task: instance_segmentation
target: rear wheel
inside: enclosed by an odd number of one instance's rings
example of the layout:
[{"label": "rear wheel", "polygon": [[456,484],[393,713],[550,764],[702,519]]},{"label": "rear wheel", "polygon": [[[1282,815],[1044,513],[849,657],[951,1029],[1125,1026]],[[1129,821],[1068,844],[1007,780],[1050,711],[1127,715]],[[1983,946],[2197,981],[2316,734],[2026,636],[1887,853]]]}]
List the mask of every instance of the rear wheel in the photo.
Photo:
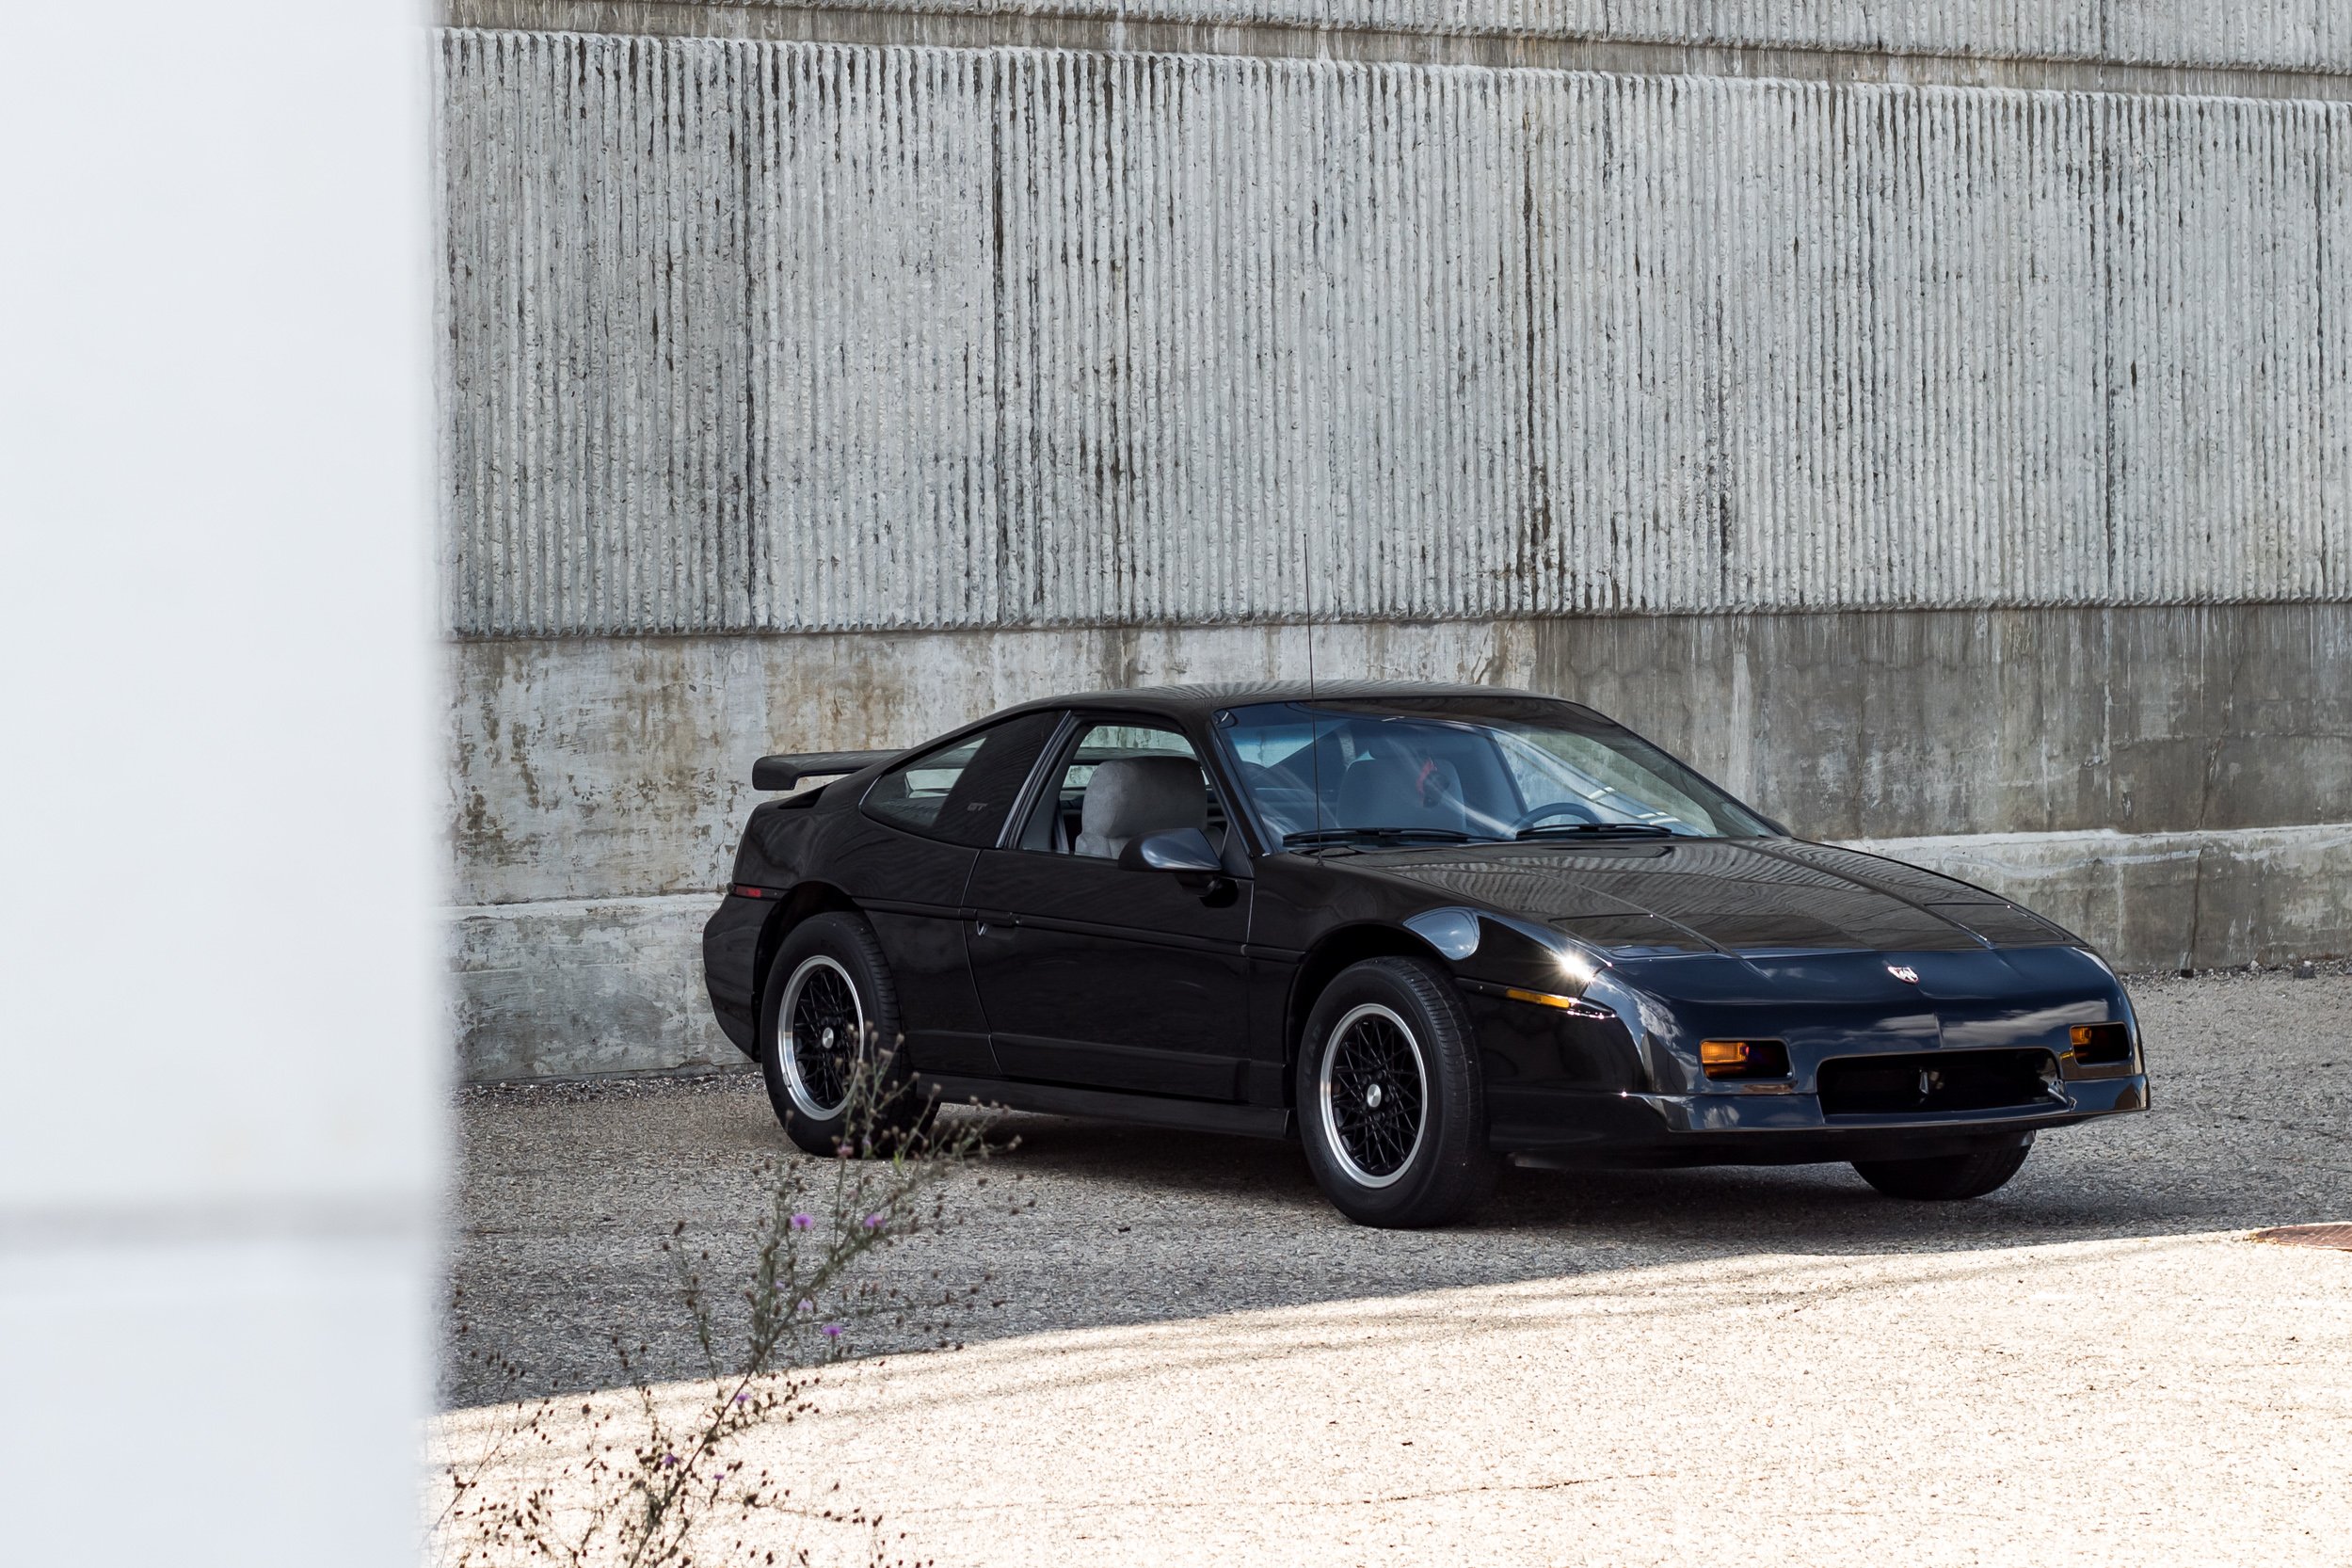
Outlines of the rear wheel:
[{"label": "rear wheel", "polygon": [[1854,1161],[1854,1169],[1873,1187],[1887,1196],[1920,1201],[1960,1201],[1985,1195],[2004,1186],[2023,1165],[2031,1150],[2029,1141],[1967,1152],[1958,1155],[1912,1160]]},{"label": "rear wheel", "polygon": [[1326,1196],[1350,1219],[1368,1225],[1404,1228],[1441,1225],[1467,1214],[1493,1191],[1498,1164],[1486,1145],[1486,1120],[1471,1028],[1448,976],[1419,958],[1385,957],[1362,962],[1342,972],[1324,992],[1310,1016],[1300,1053],[1296,1098],[1308,1161]]},{"label": "rear wheel", "polygon": [[761,1067],[772,1104],[790,1139],[802,1149],[816,1154],[887,1152],[921,1128],[930,1108],[917,1100],[915,1084],[899,1048],[903,1033],[894,984],[872,927],[855,914],[828,913],[812,917],[788,935],[771,968],[761,1013]]}]

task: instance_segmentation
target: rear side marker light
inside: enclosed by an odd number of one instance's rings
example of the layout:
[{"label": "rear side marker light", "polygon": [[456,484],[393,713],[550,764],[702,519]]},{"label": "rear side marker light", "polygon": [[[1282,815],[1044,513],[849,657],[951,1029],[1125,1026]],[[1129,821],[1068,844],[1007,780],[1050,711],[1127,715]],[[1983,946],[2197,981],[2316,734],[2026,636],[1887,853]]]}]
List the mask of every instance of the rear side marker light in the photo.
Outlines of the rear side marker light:
[{"label": "rear side marker light", "polygon": [[2121,1023],[2107,1023],[2072,1026],[2069,1033],[2072,1051],[2077,1063],[2088,1065],[2119,1064],[2130,1061],[2132,1048],[2129,1029]]},{"label": "rear side marker light", "polygon": [[1701,1043],[1700,1055],[1704,1076],[1716,1080],[1779,1079],[1790,1075],[1789,1058],[1783,1041],[1705,1040]]},{"label": "rear side marker light", "polygon": [[734,884],[731,890],[738,896],[758,899],[773,896],[769,890],[755,885]]}]

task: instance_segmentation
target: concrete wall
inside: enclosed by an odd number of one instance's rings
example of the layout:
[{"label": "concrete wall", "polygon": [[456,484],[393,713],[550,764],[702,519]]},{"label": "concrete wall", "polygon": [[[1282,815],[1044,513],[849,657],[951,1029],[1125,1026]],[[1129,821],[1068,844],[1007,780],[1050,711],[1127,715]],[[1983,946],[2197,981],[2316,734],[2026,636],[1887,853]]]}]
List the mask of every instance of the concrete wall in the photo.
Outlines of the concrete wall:
[{"label": "concrete wall", "polygon": [[[900,743],[1041,690],[1301,671],[1311,613],[1320,668],[1500,680],[1576,695],[1624,717],[1814,836],[1900,840],[2077,924],[2126,964],[2215,963],[2352,949],[2343,878],[2352,810],[2352,377],[2346,46],[2328,9],[2070,7],[1708,8],[1673,28],[1645,12],[1496,14],[1474,8],[1132,10],[1133,24],[951,8],[895,13],[476,0],[450,19],[643,29],[642,37],[454,27],[440,36],[446,613],[453,638],[453,958],[464,1058],[484,1077],[658,1066],[727,1052],[698,1016],[691,936],[748,803],[748,760],[769,748]],[[1479,63],[1497,39],[1524,54],[1568,36],[1622,49],[1609,72]],[[1905,51],[1945,51],[2005,86],[1915,86]],[[1341,56],[1425,34],[1433,61],[1301,57],[1294,24]],[[1131,27],[1220,21],[1173,53],[1133,46]],[[984,16],[986,47],[928,44]]]}]

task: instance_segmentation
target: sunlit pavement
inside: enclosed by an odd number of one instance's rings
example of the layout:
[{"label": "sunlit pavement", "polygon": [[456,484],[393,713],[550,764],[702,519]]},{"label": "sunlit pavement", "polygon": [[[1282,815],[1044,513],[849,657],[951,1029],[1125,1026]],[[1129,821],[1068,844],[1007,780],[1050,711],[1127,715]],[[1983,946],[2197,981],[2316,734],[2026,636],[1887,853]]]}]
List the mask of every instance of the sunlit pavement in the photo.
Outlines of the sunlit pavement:
[{"label": "sunlit pavement", "polygon": [[[947,1562],[2344,1562],[2344,1504],[2352,1495],[2352,1255],[2247,1241],[2251,1227],[2352,1217],[2352,1147],[2337,1079],[2351,1064],[2352,978],[2271,975],[2137,984],[2158,1081],[2156,1114],[2046,1136],[2021,1177],[1995,1198],[1947,1208],[1880,1200],[1847,1171],[1514,1174],[1478,1226],[1428,1236],[1359,1231],[1323,1209],[1292,1149],[1022,1118],[1023,1145],[992,1163],[990,1194],[1013,1188],[1038,1207],[1008,1219],[969,1188],[964,1224],[898,1254],[904,1278],[998,1276],[953,1352],[903,1351],[830,1374],[815,1417],[760,1437],[749,1457],[839,1503],[882,1512],[896,1552]],[[680,1217],[721,1256],[757,1213],[757,1158],[778,1147],[755,1081],[693,1087],[474,1093],[466,1101],[468,1182],[458,1263],[473,1334],[522,1360],[536,1387],[586,1389],[614,1381],[600,1352],[608,1327],[648,1328],[668,1316],[654,1240]],[[765,1528],[819,1558],[864,1561],[865,1535],[782,1514]],[[664,1370],[684,1373],[683,1345],[656,1338]],[[480,1400],[493,1389],[453,1378],[453,1398]]]}]

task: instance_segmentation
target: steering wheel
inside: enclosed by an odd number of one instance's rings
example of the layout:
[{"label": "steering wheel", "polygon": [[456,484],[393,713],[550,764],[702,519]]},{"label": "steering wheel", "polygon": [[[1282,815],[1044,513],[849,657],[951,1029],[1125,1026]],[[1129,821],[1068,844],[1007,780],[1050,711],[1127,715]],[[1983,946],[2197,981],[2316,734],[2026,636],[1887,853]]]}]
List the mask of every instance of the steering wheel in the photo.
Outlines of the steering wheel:
[{"label": "steering wheel", "polygon": [[1582,803],[1562,800],[1531,808],[1519,816],[1512,825],[1514,833],[1522,832],[1538,823],[1551,817],[1571,816],[1583,823],[1596,824],[1601,821],[1598,815]]}]

